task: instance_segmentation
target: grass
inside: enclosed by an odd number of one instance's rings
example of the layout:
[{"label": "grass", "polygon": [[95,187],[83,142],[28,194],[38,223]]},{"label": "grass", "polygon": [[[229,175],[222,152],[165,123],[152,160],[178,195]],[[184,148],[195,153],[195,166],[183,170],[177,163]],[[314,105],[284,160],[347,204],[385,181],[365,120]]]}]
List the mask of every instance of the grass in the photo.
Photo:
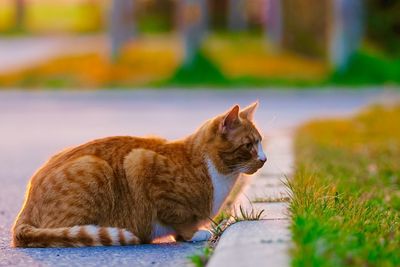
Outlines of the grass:
[{"label": "grass", "polygon": [[400,141],[400,105],[388,107],[374,106],[352,118],[309,122],[298,130],[295,145],[297,171],[294,179],[288,183],[293,193],[291,197],[292,229],[294,244],[292,266],[400,266]]},{"label": "grass", "polygon": [[259,34],[242,33],[238,34],[210,35],[204,45],[204,49],[213,61],[220,67],[222,72],[229,78],[235,81],[250,77],[269,83],[271,82],[281,84],[282,82],[291,83],[320,83],[324,81],[329,72],[329,65],[323,60],[310,58],[286,51],[278,51],[269,44],[263,35]]},{"label": "grass", "polygon": [[162,46],[158,45],[160,41],[160,37],[145,37],[140,40],[125,47],[119,60],[115,63],[111,63],[107,57],[98,53],[83,54],[72,56],[65,56],[49,60],[34,67],[5,74],[0,74],[0,87],[54,88],[101,88],[141,86],[148,84],[153,81],[162,78],[167,79],[178,66],[180,59],[175,40],[166,41],[161,36],[162,42]]}]

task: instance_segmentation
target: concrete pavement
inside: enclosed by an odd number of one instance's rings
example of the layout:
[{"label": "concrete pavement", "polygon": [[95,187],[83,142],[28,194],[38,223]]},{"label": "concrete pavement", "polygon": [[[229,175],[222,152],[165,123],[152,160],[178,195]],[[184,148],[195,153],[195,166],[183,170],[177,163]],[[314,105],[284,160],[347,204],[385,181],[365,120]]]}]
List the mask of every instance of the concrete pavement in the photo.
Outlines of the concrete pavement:
[{"label": "concrete pavement", "polygon": [[[63,148],[76,145],[92,139],[112,135],[159,135],[169,138],[178,138],[193,132],[203,121],[224,111],[236,103],[244,106],[259,98],[260,104],[256,117],[259,126],[266,134],[289,129],[306,120],[317,117],[347,115],[372,102],[399,99],[398,92],[373,90],[365,91],[252,91],[174,90],[112,91],[84,92],[71,91],[67,92],[48,91],[44,92],[0,91],[0,265],[23,266],[29,265],[38,266],[118,266],[129,265],[150,266],[158,264],[165,266],[183,266],[188,264],[187,257],[202,248],[200,244],[182,244],[139,246],[126,248],[120,247],[65,249],[13,249],[9,247],[10,239],[9,230],[16,215],[22,204],[27,182],[34,171],[51,155]],[[267,145],[266,150],[267,155],[279,157],[279,152],[270,151]],[[265,168],[265,174],[272,171],[268,163]],[[267,214],[272,214],[274,208],[268,207]]]}]

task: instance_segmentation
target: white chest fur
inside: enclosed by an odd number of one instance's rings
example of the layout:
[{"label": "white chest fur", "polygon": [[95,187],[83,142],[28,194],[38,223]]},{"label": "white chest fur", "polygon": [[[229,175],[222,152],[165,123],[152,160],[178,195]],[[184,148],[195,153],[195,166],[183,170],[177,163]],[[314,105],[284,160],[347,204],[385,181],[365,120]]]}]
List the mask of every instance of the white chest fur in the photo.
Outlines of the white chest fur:
[{"label": "white chest fur", "polygon": [[218,212],[224,202],[232,189],[240,174],[225,175],[218,172],[211,160],[207,160],[208,170],[209,174],[211,178],[214,190],[213,195],[213,201],[212,212],[211,216],[214,217]]}]

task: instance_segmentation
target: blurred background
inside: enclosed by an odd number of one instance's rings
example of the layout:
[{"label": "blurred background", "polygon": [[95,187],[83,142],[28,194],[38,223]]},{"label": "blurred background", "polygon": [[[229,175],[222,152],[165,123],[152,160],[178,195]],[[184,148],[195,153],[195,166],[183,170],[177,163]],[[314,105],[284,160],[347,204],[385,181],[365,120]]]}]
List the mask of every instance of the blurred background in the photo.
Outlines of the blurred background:
[{"label": "blurred background", "polygon": [[320,86],[332,86],[399,85],[400,78],[400,0],[57,0],[0,0],[0,88],[103,88],[168,87],[184,86],[243,87],[287,86],[291,87]]}]

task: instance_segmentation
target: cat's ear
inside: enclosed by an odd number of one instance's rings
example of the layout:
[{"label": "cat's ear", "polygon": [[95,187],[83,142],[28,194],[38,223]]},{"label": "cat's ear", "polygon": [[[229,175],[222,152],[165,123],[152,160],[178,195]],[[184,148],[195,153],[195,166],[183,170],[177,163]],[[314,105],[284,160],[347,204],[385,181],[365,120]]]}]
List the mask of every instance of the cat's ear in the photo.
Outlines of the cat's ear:
[{"label": "cat's ear", "polygon": [[259,104],[258,99],[257,101],[251,104],[247,107],[243,109],[242,110],[240,113],[240,117],[243,118],[247,119],[251,121],[253,121],[255,112],[256,111]]},{"label": "cat's ear", "polygon": [[236,105],[228,111],[224,116],[222,120],[220,125],[220,129],[221,133],[226,133],[233,129],[240,123],[239,116],[239,107],[240,106]]}]

